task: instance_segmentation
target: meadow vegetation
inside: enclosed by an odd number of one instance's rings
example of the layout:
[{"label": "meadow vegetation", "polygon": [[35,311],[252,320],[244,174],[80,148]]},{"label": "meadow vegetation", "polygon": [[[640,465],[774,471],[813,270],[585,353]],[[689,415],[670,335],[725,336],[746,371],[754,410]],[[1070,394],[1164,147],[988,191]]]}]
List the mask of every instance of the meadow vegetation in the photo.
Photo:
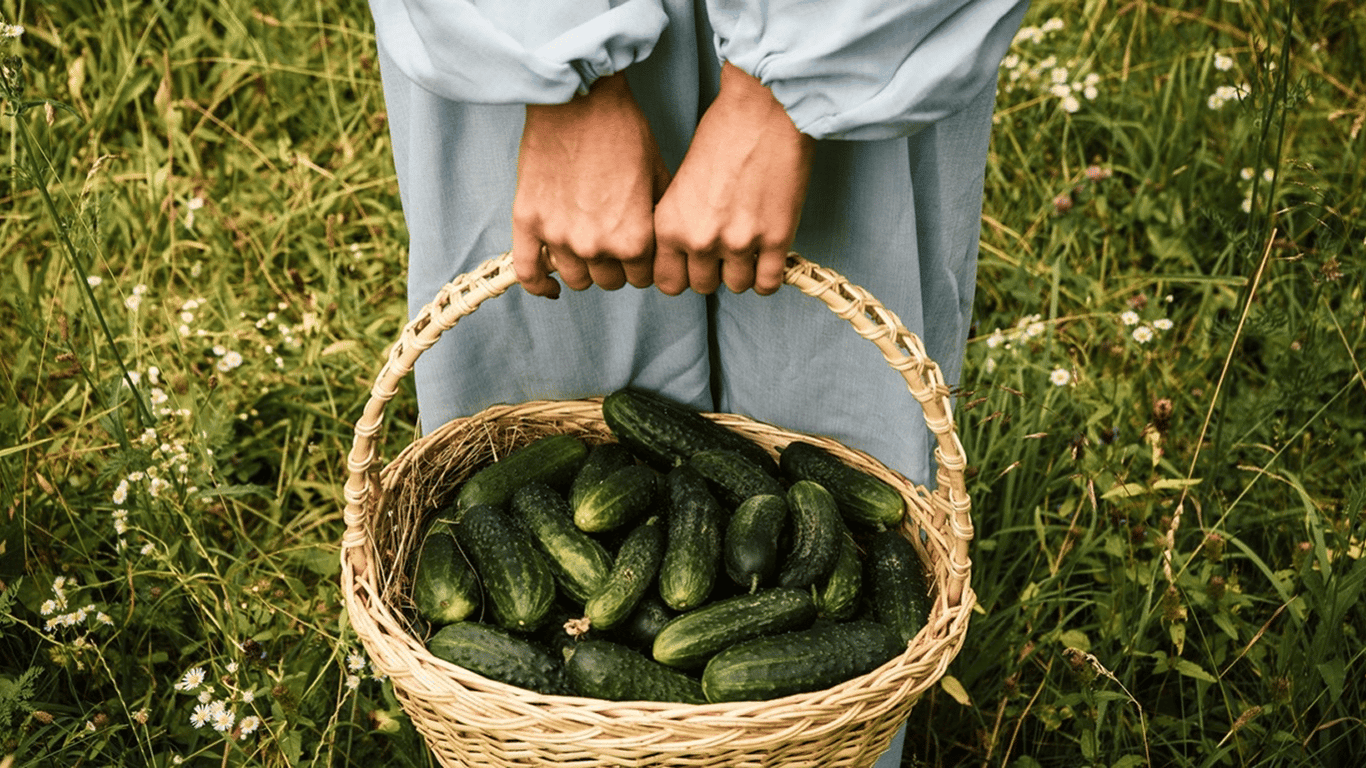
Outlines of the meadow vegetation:
[{"label": "meadow vegetation", "polygon": [[[1366,564],[1366,296],[1366,162],[1366,9],[1354,2],[1037,0],[1003,67],[986,196],[976,320],[955,414],[969,458],[977,531],[973,583],[980,604],[963,653],[913,712],[907,766],[1305,766],[1354,764],[1365,751]],[[0,0],[0,79],[7,172],[0,180],[0,390],[0,766],[428,766],[423,744],[348,626],[337,581],[345,453],[372,379],[404,320],[404,232],[367,9],[362,0],[165,3]],[[385,443],[395,451],[417,432],[411,390],[391,405]]]}]

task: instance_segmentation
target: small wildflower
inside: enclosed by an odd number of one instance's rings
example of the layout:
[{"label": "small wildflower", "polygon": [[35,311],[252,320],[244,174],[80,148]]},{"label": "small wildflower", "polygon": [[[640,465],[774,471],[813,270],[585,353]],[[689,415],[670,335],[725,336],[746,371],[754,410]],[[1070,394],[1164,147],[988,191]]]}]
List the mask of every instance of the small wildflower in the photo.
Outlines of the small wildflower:
[{"label": "small wildflower", "polygon": [[1080,101],[1073,95],[1069,94],[1061,99],[1060,107],[1065,113],[1074,114],[1080,110],[1081,106]]},{"label": "small wildflower", "polygon": [[1235,63],[1233,57],[1221,53],[1217,53],[1214,58],[1214,66],[1217,71],[1228,71],[1232,69]]},{"label": "small wildflower", "polygon": [[209,722],[212,716],[209,705],[205,703],[201,703],[195,707],[190,717],[190,721],[194,728],[199,729]]},{"label": "small wildflower", "polygon": [[213,721],[213,727],[220,732],[225,732],[230,730],[235,722],[236,718],[234,712],[225,708],[221,708],[214,714]]},{"label": "small wildflower", "polygon": [[198,694],[197,699],[201,703],[208,704],[212,701],[214,692],[211,686],[208,686]]},{"label": "small wildflower", "polygon": [[96,612],[96,619],[98,622],[107,626],[113,626],[114,622],[110,616],[102,611]]},{"label": "small wildflower", "polygon": [[1043,23],[1040,30],[1045,33],[1062,30],[1064,27],[1064,20],[1059,17],[1052,17]]},{"label": "small wildflower", "polygon": [[346,681],[346,687],[351,690],[354,690],[358,688],[361,681],[359,676],[352,674],[347,676]]},{"label": "small wildflower", "polygon": [[87,284],[92,288],[99,287],[103,281],[103,277],[96,275],[89,275],[86,279]]},{"label": "small wildflower", "polygon": [[52,599],[48,599],[41,604],[40,611],[41,615],[48,616],[54,613],[58,610],[58,605],[56,601]]},{"label": "small wildflower", "polygon": [[219,360],[217,367],[221,372],[226,373],[242,364],[242,354],[237,351],[228,350]]},{"label": "small wildflower", "polygon": [[1093,182],[1097,182],[1111,177],[1112,172],[1108,169],[1098,165],[1092,165],[1085,170],[1085,174],[1088,179]]},{"label": "small wildflower", "polygon": [[145,707],[137,711],[133,716],[134,721],[144,726],[149,720],[149,712]]},{"label": "small wildflower", "polygon": [[1135,341],[1141,344],[1151,341],[1154,337],[1154,333],[1151,327],[1143,325],[1134,329],[1132,335]]},{"label": "small wildflower", "polygon": [[113,494],[112,498],[115,504],[122,505],[127,501],[129,490],[129,480],[126,478],[120,481]]},{"label": "small wildflower", "polygon": [[237,662],[233,661],[228,663],[225,669],[227,673],[232,674],[236,673],[238,670],[238,666]]},{"label": "small wildflower", "polygon": [[1167,331],[1174,327],[1173,321],[1168,318],[1160,318],[1153,321],[1152,325],[1156,330]]},{"label": "small wildflower", "polygon": [[16,39],[22,36],[26,30],[24,26],[20,25],[0,24],[0,36],[11,39]]},{"label": "small wildflower", "polygon": [[1120,314],[1120,319],[1123,324],[1127,326],[1133,326],[1139,324],[1140,319],[1137,313],[1133,311],[1126,311]]},{"label": "small wildflower", "polygon": [[1255,174],[1255,170],[1250,167],[1245,167],[1241,169],[1239,176],[1242,180],[1247,181],[1251,180]]},{"label": "small wildflower", "polygon": [[1269,183],[1274,180],[1275,176],[1275,169],[1268,168],[1263,170],[1262,175],[1263,180]]},{"label": "small wildflower", "polygon": [[1068,385],[1071,381],[1071,374],[1067,369],[1059,367],[1054,369],[1051,373],[1049,379],[1051,384],[1059,387]]},{"label": "small wildflower", "polygon": [[360,671],[364,669],[367,663],[365,657],[358,653],[353,652],[347,656],[347,667],[352,671]]},{"label": "small wildflower", "polygon": [[1053,205],[1055,213],[1062,214],[1066,213],[1074,207],[1074,201],[1070,193],[1062,193],[1055,197],[1053,201]]},{"label": "small wildflower", "polygon": [[254,732],[259,727],[260,723],[259,717],[252,715],[243,718],[239,725],[240,736],[244,738]]},{"label": "small wildflower", "polygon": [[189,670],[183,675],[182,679],[175,684],[175,689],[181,691],[192,691],[204,682],[206,675],[203,667],[194,667]]},{"label": "small wildflower", "polygon": [[241,702],[249,704],[255,701],[255,694],[253,690],[248,689],[241,692]]},{"label": "small wildflower", "polygon": [[996,349],[1006,342],[1006,338],[1003,332],[998,327],[988,338],[986,342],[988,348]]}]

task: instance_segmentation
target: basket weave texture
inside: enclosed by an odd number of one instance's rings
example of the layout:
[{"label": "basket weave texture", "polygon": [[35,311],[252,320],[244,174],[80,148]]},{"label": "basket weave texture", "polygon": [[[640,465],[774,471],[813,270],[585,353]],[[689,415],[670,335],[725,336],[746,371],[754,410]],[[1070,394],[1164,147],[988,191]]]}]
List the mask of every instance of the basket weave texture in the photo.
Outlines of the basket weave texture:
[{"label": "basket weave texture", "polygon": [[937,440],[935,489],[916,485],[866,455],[827,438],[796,433],[733,414],[706,414],[712,419],[746,435],[774,454],[794,438],[813,442],[895,486],[907,502],[902,531],[919,552],[932,580],[933,606],[927,625],[898,657],[869,673],[824,690],[767,701],[696,705],[656,702],[622,702],[539,694],[485,678],[430,655],[407,600],[407,564],[426,516],[454,493],[455,486],[483,464],[546,433],[571,433],[593,443],[612,439],[602,419],[600,399],[541,401],[497,406],[451,422],[411,443],[381,469],[377,442],[385,408],[420,354],[461,319],[517,283],[508,253],[450,282],[404,329],[373,385],[349,454],[341,580],[349,618],[378,672],[388,676],[402,705],[441,763],[450,768],[473,766],[713,766],[717,768],[869,766],[883,752],[917,699],[940,678],[961,648],[975,597],[969,585],[970,504],[964,485],[965,459],[953,423],[949,390],[918,339],[883,305],[836,273],[793,254],[787,260],[785,282],[820,300],[881,350],[889,365],[901,373]]}]

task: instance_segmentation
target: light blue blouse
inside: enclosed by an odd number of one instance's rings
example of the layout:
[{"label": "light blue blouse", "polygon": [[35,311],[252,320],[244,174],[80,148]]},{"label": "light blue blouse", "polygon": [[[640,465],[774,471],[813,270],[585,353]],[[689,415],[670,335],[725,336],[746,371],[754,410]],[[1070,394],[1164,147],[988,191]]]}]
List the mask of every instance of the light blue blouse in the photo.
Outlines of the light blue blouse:
[{"label": "light blue blouse", "polygon": [[[823,0],[706,0],[717,55],[758,78],[776,94],[800,130],[816,138],[879,139],[905,135],[960,110],[992,80],[1022,16],[1027,0]],[[521,0],[371,0],[377,36],[400,70],[414,83],[438,96],[453,101],[486,104],[561,103],[597,80],[648,57],[669,22],[663,0]]]}]

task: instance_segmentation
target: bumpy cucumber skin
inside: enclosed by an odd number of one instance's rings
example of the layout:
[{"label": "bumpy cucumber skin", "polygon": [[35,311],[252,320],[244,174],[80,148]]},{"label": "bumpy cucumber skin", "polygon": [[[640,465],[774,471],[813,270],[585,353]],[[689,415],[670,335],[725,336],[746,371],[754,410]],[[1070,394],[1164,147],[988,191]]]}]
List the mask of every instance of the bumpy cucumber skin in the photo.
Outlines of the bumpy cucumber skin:
[{"label": "bumpy cucumber skin", "polygon": [[777,578],[779,586],[800,587],[809,586],[826,577],[834,567],[839,556],[840,538],[847,530],[832,494],[818,483],[803,480],[795,483],[788,489],[786,498],[789,511],[789,527],[792,537],[792,544]]},{"label": "bumpy cucumber skin", "polygon": [[703,604],[711,594],[720,568],[725,511],[709,491],[703,477],[688,465],[682,465],[670,471],[666,479],[669,495],[667,544],[658,578],[658,592],[664,603],[674,610],[683,611],[691,610]]},{"label": "bumpy cucumber skin", "polygon": [[873,670],[905,651],[905,646],[887,626],[874,621],[851,621],[840,623],[822,623],[807,629],[745,641],[719,652],[707,664],[702,675],[702,690],[709,702],[762,701],[794,694],[825,689]]},{"label": "bumpy cucumber skin", "polygon": [[654,581],[663,556],[666,535],[664,523],[657,517],[652,517],[632,530],[622,542],[611,571],[599,590],[585,603],[584,612],[589,628],[597,630],[609,629],[628,618]]},{"label": "bumpy cucumber skin", "polygon": [[718,499],[730,509],[736,509],[744,500],[756,495],[781,495],[784,491],[782,485],[775,476],[769,474],[759,465],[740,452],[728,449],[709,449],[693,453],[687,463],[705,478]]},{"label": "bumpy cucumber skin", "polygon": [[617,701],[654,701],[702,704],[705,700],[699,682],[683,673],[660,664],[631,648],[605,640],[589,640],[578,643],[569,653],[565,663],[565,677],[572,690],[580,696]]},{"label": "bumpy cucumber skin", "polygon": [[651,653],[656,661],[673,667],[693,668],[703,666],[712,656],[730,646],[754,638],[808,627],[816,619],[816,608],[810,592],[804,589],[776,587],[717,601],[677,617],[664,626],[654,640]]},{"label": "bumpy cucumber skin", "polygon": [[461,510],[480,503],[504,509],[517,488],[533,480],[540,481],[557,488],[568,486],[587,454],[588,446],[581,440],[569,434],[556,434],[540,438],[516,449],[478,471],[463,483],[457,497],[457,503]]},{"label": "bumpy cucumber skin", "polygon": [[561,585],[568,595],[582,602],[598,589],[609,573],[613,562],[610,553],[598,542],[575,526],[569,504],[560,493],[544,483],[532,482],[517,490],[511,498],[510,507],[513,517],[526,529],[541,552],[545,554]]},{"label": "bumpy cucumber skin", "polygon": [[691,407],[644,390],[628,387],[605,396],[602,406],[604,421],[619,441],[628,445],[639,455],[662,472],[685,462],[696,451],[714,448],[728,448],[742,452],[765,469],[770,474],[777,476],[776,463],[764,448],[739,433],[713,422]]},{"label": "bumpy cucumber skin", "polygon": [[485,597],[495,622],[508,629],[528,632],[541,623],[553,604],[556,588],[553,572],[545,557],[513,523],[504,512],[496,507],[480,504],[465,509],[454,527],[457,541],[462,549],[470,558],[483,583]]},{"label": "bumpy cucumber skin", "polygon": [[928,587],[923,565],[912,544],[898,530],[886,530],[873,535],[868,545],[868,555],[865,565],[868,588],[874,614],[878,620],[892,629],[904,642],[908,642],[925,626],[929,613]]},{"label": "bumpy cucumber skin", "polygon": [[862,594],[863,563],[856,543],[846,530],[840,533],[839,550],[835,566],[823,583],[817,585],[814,593],[819,617],[837,621],[848,620],[857,612]]},{"label": "bumpy cucumber skin", "polygon": [[458,546],[448,520],[438,518],[429,528],[420,547],[413,577],[411,596],[419,614],[428,621],[438,625],[464,620],[474,614],[481,605],[481,594],[478,576]]},{"label": "bumpy cucumber skin", "polygon": [[568,690],[562,676],[562,664],[545,649],[500,628],[473,621],[460,621],[443,626],[428,642],[428,650],[435,656],[488,678],[544,694],[567,694]]},{"label": "bumpy cucumber skin", "polygon": [[729,521],[723,540],[723,558],[728,576],[739,586],[752,592],[771,581],[777,569],[779,556],[778,543],[789,512],[782,496],[760,495],[751,497],[741,504]]},{"label": "bumpy cucumber skin", "polygon": [[822,485],[834,496],[840,512],[850,524],[866,528],[880,529],[900,525],[904,512],[904,502],[897,490],[880,479],[853,467],[825,449],[805,441],[794,441],[780,451],[779,467],[782,473],[789,481],[812,480]]},{"label": "bumpy cucumber skin", "polygon": [[652,468],[642,465],[631,465],[617,470],[594,485],[584,493],[573,510],[573,523],[582,531],[596,533],[615,530],[635,521],[655,503],[659,494],[659,477]]},{"label": "bumpy cucumber skin", "polygon": [[567,498],[571,509],[576,508],[584,496],[592,487],[615,471],[636,464],[635,455],[624,445],[618,442],[609,442],[592,446],[572,481]]}]

